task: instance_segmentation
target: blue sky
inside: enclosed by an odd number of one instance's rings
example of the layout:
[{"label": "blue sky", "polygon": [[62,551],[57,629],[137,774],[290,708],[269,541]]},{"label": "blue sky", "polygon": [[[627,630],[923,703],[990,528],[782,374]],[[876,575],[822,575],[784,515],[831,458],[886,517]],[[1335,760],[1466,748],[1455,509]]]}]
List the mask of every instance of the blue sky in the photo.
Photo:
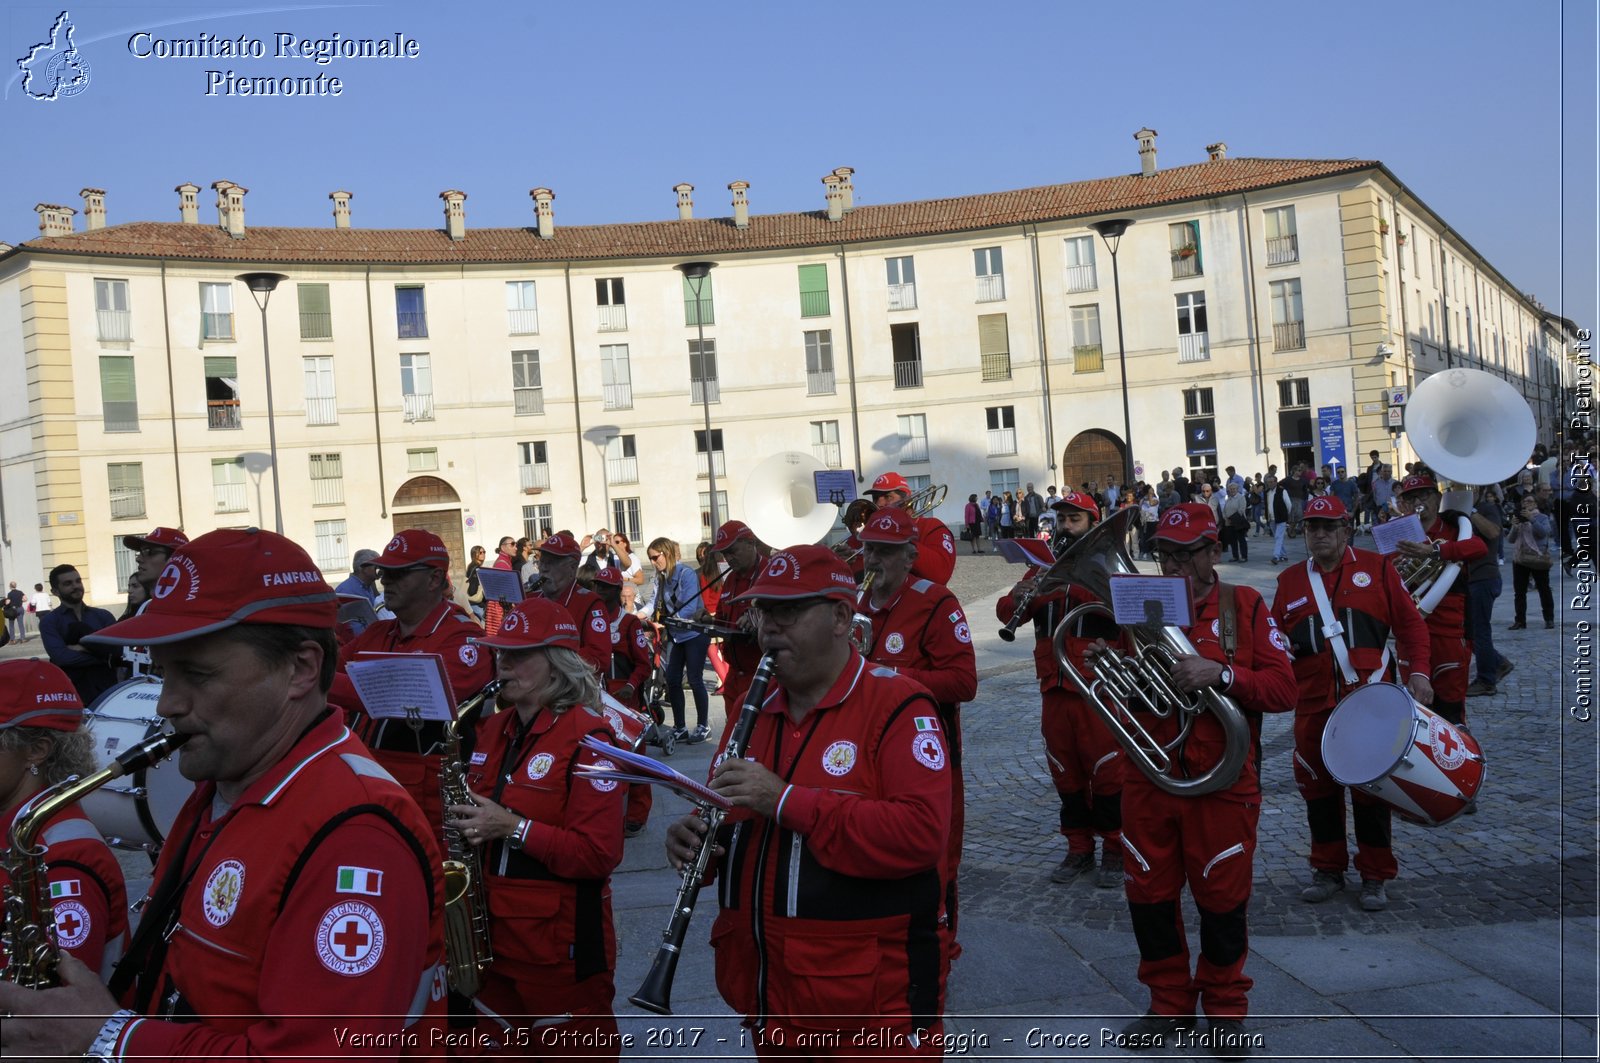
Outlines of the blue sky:
[{"label": "blue sky", "polygon": [[[0,177],[0,241],[17,242],[36,234],[35,202],[77,205],[83,185],[107,188],[109,221],[177,220],[175,184],[201,184],[202,219],[212,216],[209,183],[222,177],[246,185],[251,224],[330,225],[328,191],[350,188],[358,227],[440,227],[442,189],[467,190],[468,226],[532,225],[531,186],[555,188],[557,225],[674,218],[673,183],[693,182],[698,215],[729,214],[727,182],[747,179],[753,212],[821,209],[823,173],[853,165],[858,203],[945,197],[1136,171],[1135,129],[1156,128],[1164,167],[1202,160],[1206,143],[1225,139],[1232,155],[1379,159],[1519,287],[1589,328],[1596,318],[1596,4],[1583,0],[1186,4],[1157,0],[1116,5],[1059,2],[791,4],[552,3],[548,5],[386,2],[328,5],[125,3],[69,5],[91,82],[78,96],[45,104],[24,97],[14,61],[47,35],[61,4],[9,3],[0,18],[5,83],[0,107],[10,158]],[[408,35],[422,50],[416,60],[272,59],[274,33],[311,37]],[[127,38],[144,29],[161,38],[250,35],[267,43],[267,59],[137,59]],[[343,96],[300,99],[206,96],[208,68],[255,76],[339,76]]]}]

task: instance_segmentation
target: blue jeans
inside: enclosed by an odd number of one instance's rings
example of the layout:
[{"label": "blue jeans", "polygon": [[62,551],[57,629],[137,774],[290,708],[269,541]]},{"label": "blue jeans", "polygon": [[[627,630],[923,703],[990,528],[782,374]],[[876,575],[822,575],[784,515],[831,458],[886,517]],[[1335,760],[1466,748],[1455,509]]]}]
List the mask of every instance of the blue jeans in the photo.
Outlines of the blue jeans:
[{"label": "blue jeans", "polygon": [[1467,634],[1472,643],[1473,653],[1477,663],[1477,680],[1491,687],[1495,684],[1504,666],[1503,659],[1494,648],[1492,634],[1492,612],[1495,599],[1502,593],[1503,580],[1497,573],[1492,579],[1469,582],[1467,590]]},{"label": "blue jeans", "polygon": [[686,674],[694,697],[697,727],[708,726],[708,695],[705,685],[703,672],[710,644],[710,634],[702,633],[690,640],[672,642],[665,670],[665,679],[674,728],[685,728],[685,700],[681,682]]},{"label": "blue jeans", "polygon": [[1274,535],[1273,558],[1279,560],[1286,560],[1286,542],[1287,522],[1279,522],[1274,525]]}]

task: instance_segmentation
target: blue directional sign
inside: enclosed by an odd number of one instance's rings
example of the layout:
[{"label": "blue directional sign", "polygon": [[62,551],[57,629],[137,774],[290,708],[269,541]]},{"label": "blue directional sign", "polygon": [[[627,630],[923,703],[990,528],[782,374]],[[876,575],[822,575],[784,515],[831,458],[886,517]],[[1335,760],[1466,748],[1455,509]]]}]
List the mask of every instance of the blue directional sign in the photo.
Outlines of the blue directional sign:
[{"label": "blue directional sign", "polygon": [[1347,466],[1345,455],[1345,440],[1341,406],[1318,407],[1318,433],[1321,455],[1321,463],[1343,467]]}]

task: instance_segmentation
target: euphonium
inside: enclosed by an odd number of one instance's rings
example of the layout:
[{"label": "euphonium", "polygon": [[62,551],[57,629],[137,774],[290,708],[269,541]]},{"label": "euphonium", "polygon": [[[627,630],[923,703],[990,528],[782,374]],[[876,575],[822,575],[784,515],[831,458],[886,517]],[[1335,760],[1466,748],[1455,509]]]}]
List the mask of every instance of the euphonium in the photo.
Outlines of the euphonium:
[{"label": "euphonium", "polygon": [[81,778],[73,776],[34,796],[16,815],[10,831],[10,846],[2,859],[10,880],[3,894],[3,920],[0,924],[0,950],[9,956],[9,964],[0,979],[34,989],[57,986],[56,968],[60,953],[56,936],[53,906],[44,858],[47,847],[37,845],[37,838],[49,820],[66,807],[117,778],[138,772],[164,759],[192,736],[188,734],[164,733],[144,740],[98,771]]},{"label": "euphonium", "polygon": [[[467,843],[460,829],[449,825],[448,815],[443,829],[447,855],[442,866],[445,897],[445,937],[448,983],[454,992],[471,998],[482,988],[482,974],[493,960],[481,850]],[[455,719],[446,725],[441,770],[441,794],[443,807],[472,804],[466,779],[466,767],[461,754],[461,736],[464,729],[475,722],[484,704],[497,694],[502,681],[496,680],[458,707]]]},{"label": "euphonium", "polygon": [[[1242,711],[1233,700],[1209,688],[1185,694],[1172,682],[1171,671],[1177,657],[1197,653],[1180,628],[1170,625],[1155,629],[1139,626],[1127,629],[1136,648],[1130,656],[1111,652],[1095,655],[1086,662],[1096,679],[1086,682],[1067,655],[1063,644],[1077,620],[1092,613],[1110,616],[1110,576],[1138,571],[1124,546],[1128,524],[1138,509],[1129,506],[1112,515],[1070,546],[1050,571],[1055,578],[1082,586],[1099,600],[1070,609],[1052,634],[1056,659],[1086,701],[1097,711],[1132,762],[1157,788],[1176,796],[1198,796],[1224,789],[1235,782],[1249,752],[1252,736]],[[1213,712],[1224,730],[1226,748],[1216,764],[1195,778],[1179,778],[1181,751],[1199,714]],[[1166,743],[1160,742],[1136,719],[1136,711],[1147,711],[1164,720],[1175,712],[1183,714],[1178,735]]]}]

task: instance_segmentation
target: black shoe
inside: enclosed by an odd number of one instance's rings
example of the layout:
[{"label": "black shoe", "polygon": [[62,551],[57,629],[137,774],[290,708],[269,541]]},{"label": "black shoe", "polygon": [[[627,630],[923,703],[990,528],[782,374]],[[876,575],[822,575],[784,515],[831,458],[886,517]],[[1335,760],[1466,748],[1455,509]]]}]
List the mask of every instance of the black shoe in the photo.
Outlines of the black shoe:
[{"label": "black shoe", "polygon": [[1074,854],[1070,852],[1057,868],[1053,869],[1050,875],[1051,882],[1059,884],[1070,883],[1081,875],[1094,870],[1095,866],[1094,853],[1090,852]]},{"label": "black shoe", "polygon": [[1119,844],[1115,849],[1108,844],[1103,848],[1101,861],[1096,878],[1096,887],[1104,889],[1117,888],[1122,886],[1124,879],[1123,855]]},{"label": "black shoe", "polygon": [[676,742],[684,742],[688,737],[689,733],[685,727],[674,727],[670,733],[672,739]]},{"label": "black shoe", "polygon": [[1497,693],[1496,688],[1493,684],[1485,682],[1481,679],[1476,679],[1466,689],[1466,697],[1492,696]]},{"label": "black shoe", "polygon": [[1123,1027],[1119,1047],[1137,1051],[1165,1047],[1168,1041],[1177,1037],[1180,1032],[1192,1029],[1195,1023],[1194,1016],[1170,1016],[1148,1013]]},{"label": "black shoe", "polygon": [[625,838],[632,838],[637,836],[643,832],[645,826],[644,822],[632,821],[625,822],[624,835]]},{"label": "black shoe", "polygon": [[1548,630],[1554,629],[1555,625],[1553,620],[1547,619],[1544,624],[1545,629]]},{"label": "black shoe", "polygon": [[1518,620],[1509,626],[1508,630],[1524,630],[1527,626],[1524,620]]},{"label": "black shoe", "polygon": [[687,744],[697,744],[706,741],[709,735],[709,728],[705,725],[700,725],[693,731],[688,733],[684,739]]},{"label": "black shoe", "polygon": [[1502,666],[1497,676],[1496,683],[1503,680],[1515,670],[1515,663],[1509,659],[1502,658]]},{"label": "black shoe", "polygon": [[1239,1060],[1251,1056],[1257,1035],[1246,1034],[1242,1021],[1230,1019],[1211,1019],[1207,1033],[1210,1053],[1216,1058],[1226,1060]]}]

